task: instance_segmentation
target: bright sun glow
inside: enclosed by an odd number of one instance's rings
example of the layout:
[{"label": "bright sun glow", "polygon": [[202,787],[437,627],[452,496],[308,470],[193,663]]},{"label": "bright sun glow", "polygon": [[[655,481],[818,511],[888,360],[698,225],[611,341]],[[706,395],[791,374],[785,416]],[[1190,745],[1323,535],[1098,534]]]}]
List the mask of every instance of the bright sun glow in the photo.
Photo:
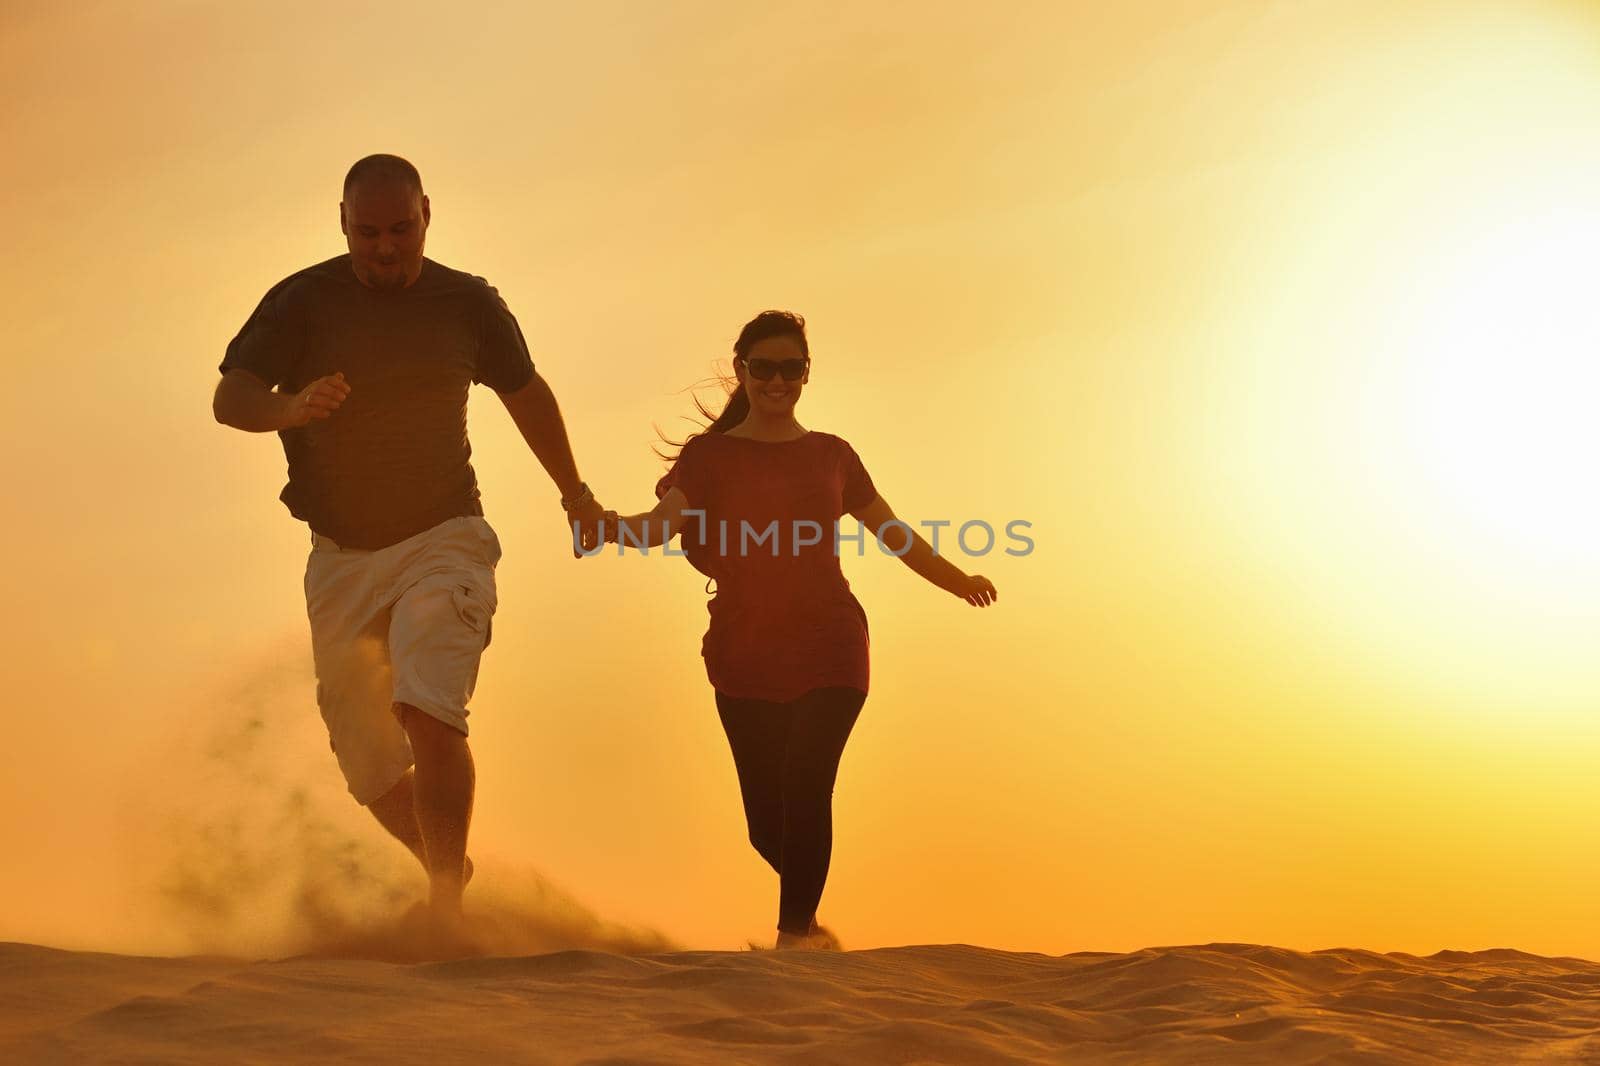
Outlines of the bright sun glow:
[{"label": "bright sun glow", "polygon": [[1507,552],[1548,562],[1575,563],[1600,551],[1600,501],[1594,489],[1595,464],[1600,455],[1600,419],[1595,416],[1600,387],[1600,302],[1594,287],[1600,238],[1600,211],[1547,211],[1482,229],[1437,260],[1425,276],[1435,280],[1420,293],[1415,321],[1400,345],[1402,409],[1408,412],[1410,456],[1398,456],[1412,489]]}]

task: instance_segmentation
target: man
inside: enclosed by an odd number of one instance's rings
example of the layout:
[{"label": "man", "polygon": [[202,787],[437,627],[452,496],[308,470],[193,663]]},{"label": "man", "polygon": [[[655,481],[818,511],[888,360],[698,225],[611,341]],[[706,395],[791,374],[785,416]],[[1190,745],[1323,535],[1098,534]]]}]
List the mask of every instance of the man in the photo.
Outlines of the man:
[{"label": "man", "polygon": [[422,255],[432,210],[415,167],[395,155],[371,155],[355,163],[345,180],[339,216],[349,252],[291,275],[271,289],[227,349],[213,403],[216,420],[244,431],[278,431],[288,460],[288,483],[280,496],[293,515],[309,524],[313,541],[305,581],[320,710],[351,795],[422,862],[430,879],[429,912],[444,929],[459,929],[462,891],[472,871],[465,850],[476,782],[465,718],[497,602],[494,573],[501,547],[481,508],[464,422],[468,387],[479,382],[494,389],[559,492],[577,534],[575,547],[595,547],[601,507],[579,477],[555,397],[534,368],[519,326],[501,297],[483,279],[442,266]]}]

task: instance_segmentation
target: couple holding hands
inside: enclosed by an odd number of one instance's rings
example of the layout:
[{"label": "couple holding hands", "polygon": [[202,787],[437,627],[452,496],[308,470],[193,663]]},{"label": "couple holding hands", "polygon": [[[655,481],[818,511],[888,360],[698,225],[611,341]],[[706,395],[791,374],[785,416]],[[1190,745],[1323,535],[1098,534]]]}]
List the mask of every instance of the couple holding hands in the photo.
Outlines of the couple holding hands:
[{"label": "couple holding hands", "polygon": [[476,779],[467,738],[467,707],[492,630],[500,543],[483,516],[466,433],[466,393],[474,382],[492,387],[562,496],[578,554],[591,554],[606,542],[648,549],[677,538],[689,562],[716,582],[702,653],[735,763],[752,845],[780,877],[777,947],[838,948],[838,940],[815,920],[832,852],[832,793],[840,756],[869,689],[867,621],[840,570],[836,521],[851,514],[918,575],[977,607],[995,602],[995,586],[954,566],[894,515],[847,441],[800,425],[795,410],[812,368],[803,318],[786,312],[765,311],[745,325],[733,347],[737,386],[706,429],[681,444],[648,512],[625,516],[603,509],[580,480],[556,399],[536,371],[516,320],[492,286],[423,257],[430,205],[415,167],[395,155],[373,155],[356,162],[345,179],[339,217],[350,252],[291,275],[269,291],[227,349],[212,406],[217,421],[242,430],[280,433],[289,468],[281,500],[312,529],[305,583],[319,705],[338,764],[355,799],[419,859],[430,877],[428,915],[436,932],[465,943],[460,899],[473,870],[466,849]]}]

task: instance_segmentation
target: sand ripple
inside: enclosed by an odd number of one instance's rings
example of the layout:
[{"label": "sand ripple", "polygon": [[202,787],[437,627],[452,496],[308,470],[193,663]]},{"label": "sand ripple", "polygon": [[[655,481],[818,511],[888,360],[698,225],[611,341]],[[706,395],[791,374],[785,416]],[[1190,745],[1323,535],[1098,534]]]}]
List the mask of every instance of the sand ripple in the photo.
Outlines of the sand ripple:
[{"label": "sand ripple", "polygon": [[1344,949],[1307,953],[1260,946],[1225,944],[1051,957],[960,946],[925,946],[830,954],[691,952],[630,956],[589,951],[425,964],[304,958],[273,962],[125,957],[0,944],[0,1060],[11,1062],[273,1063],[328,1059],[357,1063],[699,1063],[703,1062],[872,1063],[1600,1063],[1600,963],[1502,950],[1421,957]]}]

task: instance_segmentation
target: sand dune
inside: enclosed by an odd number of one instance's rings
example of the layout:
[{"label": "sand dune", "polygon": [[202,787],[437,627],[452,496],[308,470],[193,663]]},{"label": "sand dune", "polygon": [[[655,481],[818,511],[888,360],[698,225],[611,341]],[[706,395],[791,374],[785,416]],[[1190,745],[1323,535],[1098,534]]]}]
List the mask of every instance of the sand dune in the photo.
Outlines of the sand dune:
[{"label": "sand dune", "polygon": [[632,956],[582,951],[413,965],[310,957],[267,962],[129,957],[11,944],[0,947],[0,1061],[178,1063],[340,1061],[361,1063],[717,1062],[1431,1063],[1600,1062],[1600,963],[1501,950],[1420,957],[1344,949],[1303,953],[1267,947],[1225,944],[1051,957],[960,946],[923,946],[840,953],[686,952]]}]

